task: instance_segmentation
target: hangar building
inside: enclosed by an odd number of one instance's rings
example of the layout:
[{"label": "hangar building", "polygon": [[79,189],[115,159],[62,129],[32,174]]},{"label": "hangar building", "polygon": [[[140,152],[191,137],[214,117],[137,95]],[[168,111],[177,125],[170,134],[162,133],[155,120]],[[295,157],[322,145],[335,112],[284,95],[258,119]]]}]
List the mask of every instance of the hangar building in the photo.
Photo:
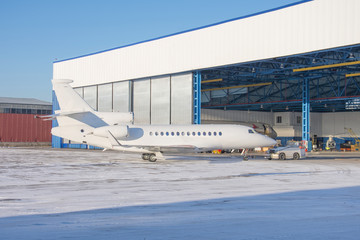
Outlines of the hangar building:
[{"label": "hangar building", "polygon": [[[53,62],[53,79],[73,79],[72,87],[97,111],[134,112],[135,123],[161,124],[186,124],[217,121],[248,121],[269,123],[274,126],[280,140],[296,139],[306,141],[311,149],[310,139],[315,135],[325,139],[331,136],[340,137],[337,141],[344,141],[348,136],[344,128],[350,128],[355,132],[360,133],[360,127],[357,120],[360,116],[360,14],[360,0],[305,0],[278,8],[182,32],[124,46]],[[53,137],[53,147],[61,147],[72,146],[66,140]],[[57,98],[53,96],[53,106],[57,108]]]}]

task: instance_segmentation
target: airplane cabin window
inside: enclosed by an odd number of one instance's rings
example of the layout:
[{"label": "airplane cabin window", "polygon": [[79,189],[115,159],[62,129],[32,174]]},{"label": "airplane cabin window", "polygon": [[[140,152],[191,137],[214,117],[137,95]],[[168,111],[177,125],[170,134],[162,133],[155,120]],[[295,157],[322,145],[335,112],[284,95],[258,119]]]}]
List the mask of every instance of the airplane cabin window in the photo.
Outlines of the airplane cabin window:
[{"label": "airplane cabin window", "polygon": [[213,134],[210,132],[208,132],[208,135],[211,136]]},{"label": "airplane cabin window", "polygon": [[176,135],[179,136],[181,134],[178,132],[176,132]]},{"label": "airplane cabin window", "polygon": [[184,136],[185,136],[185,132],[181,132],[181,135]]},{"label": "airplane cabin window", "polygon": [[187,136],[190,136],[190,132],[187,132]]},{"label": "airplane cabin window", "polygon": [[158,136],[159,135],[158,132],[155,132],[155,135]]},{"label": "airplane cabin window", "polygon": [[248,131],[249,133],[253,133],[255,132],[251,129],[249,129]]},{"label": "airplane cabin window", "polygon": [[214,136],[218,135],[216,134],[218,133],[214,132]]},{"label": "airplane cabin window", "polygon": [[164,136],[164,132],[161,132],[160,135],[163,136]]},{"label": "airplane cabin window", "polygon": [[206,136],[206,132],[203,132],[203,136]]},{"label": "airplane cabin window", "polygon": [[219,132],[219,136],[222,136],[222,132]]},{"label": "airplane cabin window", "polygon": [[151,132],[149,132],[149,135],[152,136],[154,134]]},{"label": "airplane cabin window", "polygon": [[166,136],[169,136],[169,132],[166,132]]},{"label": "airplane cabin window", "polygon": [[176,134],[173,132],[171,132],[171,136],[174,136]]},{"label": "airplane cabin window", "polygon": [[198,136],[201,136],[201,132],[198,132]]},{"label": "airplane cabin window", "polygon": [[195,136],[197,134],[194,132],[192,132],[192,135]]}]

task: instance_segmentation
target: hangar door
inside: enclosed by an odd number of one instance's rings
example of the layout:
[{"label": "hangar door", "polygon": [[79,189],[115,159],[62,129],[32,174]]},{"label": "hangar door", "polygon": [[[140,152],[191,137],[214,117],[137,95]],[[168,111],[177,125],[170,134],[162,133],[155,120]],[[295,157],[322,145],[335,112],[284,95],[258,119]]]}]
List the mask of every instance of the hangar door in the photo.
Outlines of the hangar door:
[{"label": "hangar door", "polygon": [[150,108],[151,104],[150,99],[150,79],[144,79],[140,80],[135,80],[133,83],[133,103],[134,123],[137,124],[149,124],[150,122]]},{"label": "hangar door", "polygon": [[160,77],[156,77],[138,80],[133,80],[133,104],[134,120],[135,124],[192,124],[192,73],[188,73],[186,74],[169,75]]},{"label": "hangar door", "polygon": [[193,124],[193,78],[192,73],[188,74],[180,74],[171,76],[171,124]]},{"label": "hangar door", "polygon": [[134,112],[134,124],[191,124],[193,117],[193,77],[191,72],[184,74],[180,74],[134,80],[117,82],[105,84],[75,88],[79,95],[94,109],[103,112]]}]

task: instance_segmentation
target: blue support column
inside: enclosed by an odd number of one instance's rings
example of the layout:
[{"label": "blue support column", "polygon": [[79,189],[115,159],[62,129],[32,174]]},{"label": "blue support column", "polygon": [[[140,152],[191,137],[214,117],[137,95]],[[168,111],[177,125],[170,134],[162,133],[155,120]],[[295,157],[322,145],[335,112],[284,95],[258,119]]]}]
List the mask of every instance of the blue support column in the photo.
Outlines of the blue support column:
[{"label": "blue support column", "polygon": [[[53,90],[52,93],[52,113],[55,114],[55,111],[60,109],[55,92]],[[55,148],[62,148],[62,138],[52,135],[52,147]],[[56,119],[55,119],[53,120],[52,121],[52,127],[57,127],[58,125],[58,123]]]},{"label": "blue support column", "polygon": [[307,144],[306,148],[310,151],[312,150],[312,144],[310,141],[310,97],[309,84],[309,80],[306,78],[303,79],[302,104],[302,139],[303,143],[306,142]]},{"label": "blue support column", "polygon": [[193,73],[193,85],[194,99],[194,103],[193,118],[194,124],[200,124],[201,122],[201,72],[199,71],[197,71]]}]

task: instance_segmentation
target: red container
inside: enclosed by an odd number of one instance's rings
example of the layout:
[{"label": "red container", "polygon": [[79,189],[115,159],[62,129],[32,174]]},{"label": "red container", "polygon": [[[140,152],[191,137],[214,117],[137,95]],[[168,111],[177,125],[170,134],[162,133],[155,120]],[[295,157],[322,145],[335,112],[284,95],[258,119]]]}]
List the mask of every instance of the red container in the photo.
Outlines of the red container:
[{"label": "red container", "polygon": [[38,118],[35,118],[35,115],[31,114],[18,114],[0,113],[0,142],[51,142],[51,121],[44,121]]}]

